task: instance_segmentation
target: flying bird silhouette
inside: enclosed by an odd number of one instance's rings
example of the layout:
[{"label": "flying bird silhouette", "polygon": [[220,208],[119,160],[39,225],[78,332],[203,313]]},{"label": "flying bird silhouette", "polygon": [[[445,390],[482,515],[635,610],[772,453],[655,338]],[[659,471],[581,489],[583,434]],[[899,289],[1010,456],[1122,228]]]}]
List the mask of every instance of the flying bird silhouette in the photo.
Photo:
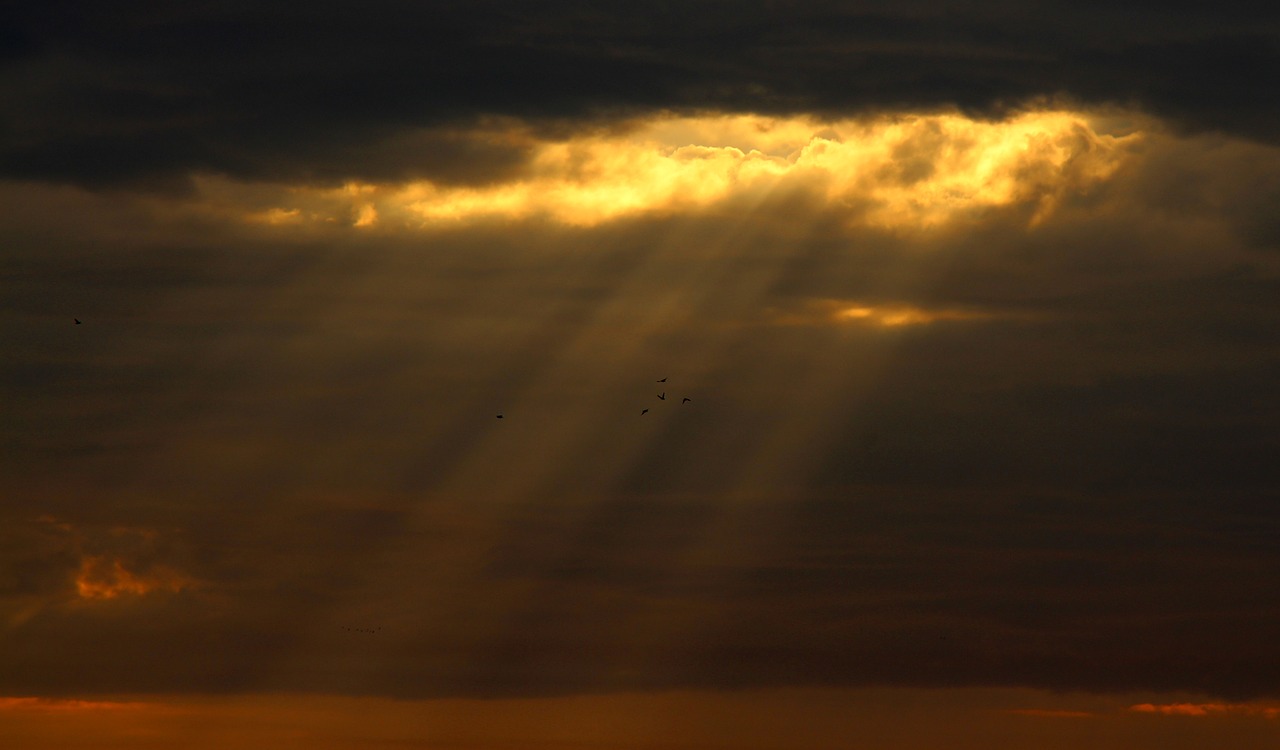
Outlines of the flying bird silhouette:
[{"label": "flying bird silhouette", "polygon": [[642,416],[648,412],[650,410],[646,408],[642,410],[641,414]]},{"label": "flying bird silhouette", "polygon": [[665,392],[658,394],[658,398],[665,401]]},{"label": "flying bird silhouette", "polygon": [[504,418],[503,414],[500,413],[496,415],[497,420],[498,419],[502,419]]},{"label": "flying bird silhouette", "polygon": [[668,377],[664,377],[664,378],[657,381],[655,381],[659,383],[663,383],[667,382]]},{"label": "flying bird silhouette", "polygon": [[687,397],[684,397],[682,400],[682,404],[685,403],[691,402],[691,399]]},{"label": "flying bird silhouette", "polygon": [[77,318],[73,318],[75,326],[76,325],[80,325],[83,323]]}]

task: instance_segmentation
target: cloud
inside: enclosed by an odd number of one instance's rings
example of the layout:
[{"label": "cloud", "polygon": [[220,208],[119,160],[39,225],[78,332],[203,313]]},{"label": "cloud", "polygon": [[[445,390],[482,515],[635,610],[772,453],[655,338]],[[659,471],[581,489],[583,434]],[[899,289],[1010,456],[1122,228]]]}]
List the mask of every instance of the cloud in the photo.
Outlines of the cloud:
[{"label": "cloud", "polygon": [[1160,704],[1142,703],[1128,707],[1131,712],[1172,716],[1195,717],[1200,718],[1220,716],[1246,716],[1270,719],[1280,718],[1280,707],[1245,703],[1182,703]]},{"label": "cloud", "polygon": [[0,711],[69,712],[104,711],[132,711],[144,709],[154,710],[153,705],[141,702],[102,701],[33,697],[0,697]]},{"label": "cloud", "polygon": [[[631,187],[644,199],[613,214],[606,200],[584,213],[550,189],[523,194],[537,210],[425,223],[396,192],[421,181],[268,184],[202,176],[186,194],[148,194],[14,183],[2,185],[6,247],[4,349],[0,522],[6,640],[0,683],[9,695],[291,691],[404,696],[527,696],[605,691],[800,685],[1034,685],[1057,690],[1196,690],[1230,701],[1274,694],[1277,658],[1268,587],[1280,572],[1275,554],[1277,257],[1262,239],[1269,193],[1276,149],[1222,136],[1185,137],[1141,115],[1142,139],[1110,149],[1129,130],[1100,115],[1009,139],[1029,158],[985,150],[1008,123],[925,112],[847,126],[787,117],[630,117],[623,128],[522,129],[520,165],[466,191],[518,186]],[[948,175],[961,177],[957,214],[913,191]],[[929,229],[879,220],[885,205],[942,212]],[[760,168],[763,199],[732,180],[747,162]],[[819,145],[839,156],[800,175],[793,166]],[[117,597],[81,599],[75,584],[83,572]],[[707,184],[708,199],[663,185]],[[376,225],[355,227],[364,205],[377,211]],[[377,638],[350,639],[350,628],[379,628]],[[173,590],[165,571],[200,584]]]},{"label": "cloud", "polygon": [[84,557],[76,581],[76,590],[79,596],[85,599],[113,599],[122,595],[140,596],[157,591],[179,592],[192,586],[194,582],[177,572],[161,565],[140,573],[132,572],[125,567],[121,560],[89,555]]},{"label": "cloud", "polygon": [[801,311],[775,311],[773,321],[780,325],[864,325],[890,329],[926,325],[939,322],[972,322],[1019,317],[1015,311],[997,312],[968,309],[931,309],[902,304],[872,304],[855,301],[827,300],[809,300]]},{"label": "cloud", "polygon": [[182,559],[181,545],[175,543],[173,532],[160,533],[156,529],[95,524],[74,525],[45,514],[30,521],[11,521],[8,557],[3,579],[6,584],[0,591],[0,612],[5,612],[10,628],[21,628],[50,609],[100,601],[184,591],[199,585],[194,579],[176,569],[167,559]]},{"label": "cloud", "polygon": [[[647,123],[620,138],[593,138],[543,146],[531,157],[532,180],[485,189],[406,188],[408,208],[429,222],[479,216],[516,217],[545,213],[560,221],[581,225],[647,211],[699,211],[731,197],[765,196],[798,180],[821,201],[849,207],[871,225],[929,227],[956,215],[1020,201],[1039,202],[1038,221],[1063,192],[1084,190],[1114,173],[1134,136],[1119,138],[1094,134],[1083,117],[1063,112],[1036,112],[998,123],[983,123],[956,116],[905,116],[866,123],[842,122],[810,125],[808,137],[800,135],[805,123],[752,118],[746,122],[684,121]],[[745,133],[740,146],[699,139],[686,146],[676,139],[688,133]],[[785,152],[771,156],[752,142],[751,129],[762,137],[764,149]],[[776,142],[777,132],[793,134],[794,142]]]},{"label": "cloud", "polygon": [[303,19],[287,6],[239,3],[173,8],[159,15],[145,4],[34,6],[15,12],[4,53],[7,139],[0,153],[0,171],[9,178],[166,191],[183,189],[192,174],[221,174],[236,180],[333,184],[421,179],[478,186],[520,170],[526,158],[521,145],[458,136],[458,129],[490,118],[512,118],[546,131],[578,131],[661,111],[711,110],[788,116],[815,112],[839,118],[888,111],[962,111],[1000,117],[1038,98],[1057,96],[1088,105],[1132,105],[1196,131],[1219,131],[1274,142],[1276,40],[1273,14],[1214,7],[1170,7],[1155,17],[1144,2],[1092,4],[1087,14],[1072,4],[1052,3],[1034,12],[1007,5],[942,10],[925,3],[747,3],[728,13],[714,0],[671,6],[648,2],[591,13],[574,3],[549,1],[520,7],[489,1],[416,8],[384,2],[356,15],[339,7],[311,9]]},{"label": "cloud", "polygon": [[[900,114],[864,121],[720,115],[692,117],[661,116],[634,121],[623,133],[585,133],[558,140],[529,140],[527,162],[518,174],[481,186],[460,186],[422,181],[376,184],[350,182],[337,189],[295,185],[274,192],[245,189],[222,180],[196,180],[196,189],[205,201],[224,200],[228,212],[246,198],[259,203],[239,209],[249,221],[289,227],[301,223],[370,227],[382,216],[392,220],[391,231],[429,230],[480,221],[544,220],[581,227],[640,217],[758,210],[763,203],[801,195],[814,209],[845,213],[849,222],[898,230],[928,229],[1009,206],[1028,206],[1030,224],[1042,222],[1064,199],[1089,193],[1120,169],[1142,138],[1140,131],[1120,136],[1095,132],[1087,114],[1036,110],[999,122],[981,122],[957,114],[931,115]],[[279,201],[281,205],[263,206],[260,201]]]}]

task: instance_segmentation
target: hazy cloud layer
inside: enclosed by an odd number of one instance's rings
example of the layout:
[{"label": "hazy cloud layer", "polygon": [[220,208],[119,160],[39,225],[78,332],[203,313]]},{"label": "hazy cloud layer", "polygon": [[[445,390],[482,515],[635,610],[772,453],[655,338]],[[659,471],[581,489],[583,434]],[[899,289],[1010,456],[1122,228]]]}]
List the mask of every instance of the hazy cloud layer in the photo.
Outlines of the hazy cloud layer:
[{"label": "hazy cloud layer", "polygon": [[[0,695],[275,690],[406,696],[528,695],[633,689],[807,685],[1010,685],[1098,690],[1196,690],[1233,698],[1280,694],[1277,527],[1280,289],[1275,218],[1280,151],[1223,136],[1177,137],[1143,114],[1128,114],[1147,128],[1093,179],[1075,180],[1100,139],[1060,163],[1020,160],[1009,173],[1035,187],[931,223],[874,221],[875,189],[901,187],[906,205],[924,206],[929,176],[952,168],[954,144],[943,137],[901,153],[919,179],[884,173],[829,200],[820,169],[788,186],[573,223],[551,210],[444,223],[393,221],[397,183],[281,187],[206,177],[185,194],[103,193],[23,182],[4,184],[0,454]],[[546,134],[492,124],[457,136],[538,153]],[[475,191],[539,178],[525,166],[474,182]],[[580,184],[608,175],[606,151],[581,161]],[[106,63],[140,53],[124,37],[112,43]],[[52,52],[33,37],[7,63]],[[174,51],[177,72],[203,58]],[[185,50],[191,38],[146,37]],[[73,26],[66,38],[107,39]]]}]

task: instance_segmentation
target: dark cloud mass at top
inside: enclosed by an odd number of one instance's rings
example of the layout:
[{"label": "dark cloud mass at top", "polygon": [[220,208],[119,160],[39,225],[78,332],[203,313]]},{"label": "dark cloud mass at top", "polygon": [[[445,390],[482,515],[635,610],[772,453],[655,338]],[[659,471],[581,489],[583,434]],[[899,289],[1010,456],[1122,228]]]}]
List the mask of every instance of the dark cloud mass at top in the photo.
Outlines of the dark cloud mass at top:
[{"label": "dark cloud mass at top", "polygon": [[391,146],[426,130],[492,116],[516,117],[557,129],[664,109],[846,114],[879,109],[954,108],[991,115],[1035,97],[1062,96],[1087,104],[1138,106],[1195,130],[1216,130],[1273,141],[1280,73],[1277,11],[1262,4],[1118,3],[635,2],[608,8],[585,2],[480,2],[270,3],[31,3],[9,9],[0,43],[1,175],[91,185],[132,184],[167,189],[191,172],[224,173],[238,178],[289,181],[393,180],[416,175],[447,181],[485,181],[519,165],[520,149],[472,147],[476,160],[491,165],[468,171],[424,148],[417,158]]}]

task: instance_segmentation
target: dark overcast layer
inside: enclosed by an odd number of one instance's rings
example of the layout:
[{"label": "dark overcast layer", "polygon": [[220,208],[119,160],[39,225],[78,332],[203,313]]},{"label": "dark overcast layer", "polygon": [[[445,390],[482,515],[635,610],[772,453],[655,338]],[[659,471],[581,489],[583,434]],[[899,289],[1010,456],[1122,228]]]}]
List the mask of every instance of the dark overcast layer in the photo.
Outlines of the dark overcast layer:
[{"label": "dark overcast layer", "polygon": [[121,182],[161,189],[180,187],[191,170],[267,180],[392,179],[410,175],[473,181],[499,177],[520,155],[507,149],[472,151],[444,126],[495,115],[535,119],[547,127],[577,128],[576,118],[609,119],[652,110],[698,108],[779,113],[951,107],[993,114],[1031,98],[1062,95],[1091,104],[1138,106],[1182,125],[1274,141],[1280,109],[1280,12],[1264,3],[1020,2],[939,5],[931,2],[631,2],[616,7],[584,2],[455,2],[310,3],[305,5],[251,2],[49,2],[9,8],[0,38],[0,175],[101,186]]},{"label": "dark overcast layer", "polygon": [[[297,692],[408,697],[541,696],[593,692],[829,686],[993,687],[1206,693],[1237,700],[1280,696],[1280,147],[1276,13],[1188,3],[994,4],[941,11],[928,4],[635,3],[608,13],[588,3],[461,3],[264,8],[260,3],[35,4],[15,11],[0,42],[0,695]],[[883,226],[798,178],[763,197],[734,194],[687,211],[638,212],[576,227],[543,214],[435,224],[266,225],[251,216],[350,179],[487,186],[529,176],[535,145],[668,108],[823,115],[946,110],[997,113],[1040,96],[1094,105],[1144,131],[1105,177],[1065,188],[1042,216],[1047,188],[928,227]],[[927,173],[942,157],[922,146],[894,155]],[[884,180],[910,188],[905,168]]]}]

